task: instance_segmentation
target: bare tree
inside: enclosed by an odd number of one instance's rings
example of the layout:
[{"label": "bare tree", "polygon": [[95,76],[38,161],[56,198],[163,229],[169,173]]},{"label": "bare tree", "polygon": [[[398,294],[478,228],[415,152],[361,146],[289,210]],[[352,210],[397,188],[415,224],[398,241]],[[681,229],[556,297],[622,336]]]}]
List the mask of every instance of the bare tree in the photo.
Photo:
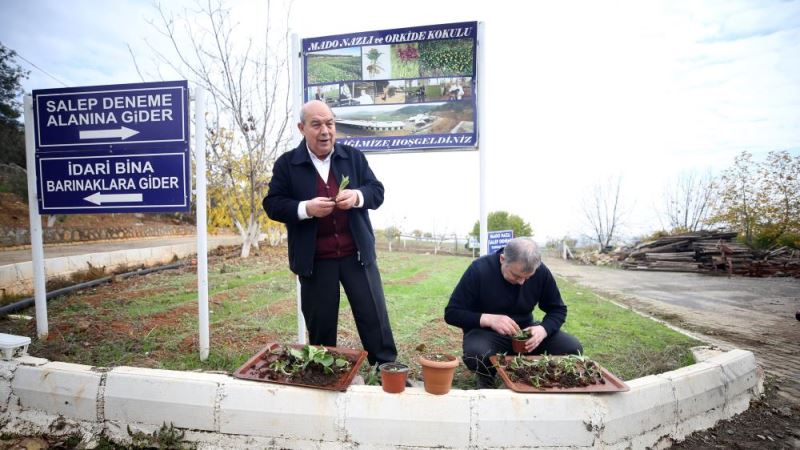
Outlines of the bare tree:
[{"label": "bare tree", "polygon": [[[205,131],[209,144],[207,148],[209,180],[217,186],[208,189],[212,207],[225,210],[231,223],[236,227],[242,239],[241,257],[249,256],[250,248],[257,248],[262,225],[267,222],[260,203],[265,194],[275,158],[286,149],[290,135],[290,78],[288,22],[290,7],[286,11],[286,16],[273,14],[271,7],[275,2],[266,2],[266,24],[262,35],[257,40],[248,36],[241,36],[231,18],[231,11],[219,1],[208,0],[203,4],[197,4],[200,10],[175,17],[158,5],[159,18],[150,24],[171,43],[168,50],[148,44],[157,60],[169,66],[182,76],[205,88],[210,94],[211,111],[208,115],[208,127]],[[276,33],[279,24],[284,27],[282,32]]]},{"label": "bare tree", "polygon": [[434,224],[434,230],[432,234],[434,245],[434,254],[436,255],[442,248],[443,244],[447,239],[450,233],[446,227],[442,232],[437,232]]},{"label": "bare tree", "polygon": [[664,189],[664,212],[670,229],[683,232],[691,232],[703,229],[707,225],[714,206],[716,185],[712,175],[709,171],[704,175],[699,175],[695,172],[685,172],[680,174],[676,180]]},{"label": "bare tree", "polygon": [[388,242],[388,249],[390,253],[392,250],[392,246],[393,242],[400,238],[402,233],[399,227],[393,225],[388,227],[384,231],[384,233]]},{"label": "bare tree", "polygon": [[622,177],[618,175],[616,179],[609,178],[605,183],[599,182],[592,186],[591,191],[583,200],[582,205],[583,214],[592,230],[592,239],[598,243],[602,252],[611,245],[615,236],[619,233],[623,212],[620,195],[621,189]]}]

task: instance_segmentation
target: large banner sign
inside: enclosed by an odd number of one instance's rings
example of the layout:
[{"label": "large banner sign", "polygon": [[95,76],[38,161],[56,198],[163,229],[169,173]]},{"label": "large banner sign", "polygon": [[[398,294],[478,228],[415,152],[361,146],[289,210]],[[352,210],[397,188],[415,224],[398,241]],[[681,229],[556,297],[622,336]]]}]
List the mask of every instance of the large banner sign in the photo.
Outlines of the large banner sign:
[{"label": "large banner sign", "polygon": [[477,113],[475,93],[477,21],[365,32],[312,38],[302,40],[304,68],[304,101],[316,99],[326,102],[336,114],[337,142],[354,146],[366,152],[384,152],[426,149],[467,149],[477,147]]}]

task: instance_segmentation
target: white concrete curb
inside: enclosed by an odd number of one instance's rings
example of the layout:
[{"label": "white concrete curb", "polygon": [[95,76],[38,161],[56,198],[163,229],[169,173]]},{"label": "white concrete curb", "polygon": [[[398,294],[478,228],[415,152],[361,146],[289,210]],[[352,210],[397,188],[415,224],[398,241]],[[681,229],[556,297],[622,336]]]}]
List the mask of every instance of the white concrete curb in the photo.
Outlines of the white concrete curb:
[{"label": "white concrete curb", "polygon": [[404,447],[425,448],[660,448],[748,409],[749,401],[762,392],[762,376],[752,352],[734,349],[697,364],[662,374],[629,381],[630,392],[611,394],[520,394],[507,390],[453,390],[445,396],[428,395],[422,388],[408,388],[403,394],[386,394],[376,386],[352,386],[343,393],[245,381],[224,375],[124,367],[98,369],[87,366],[48,361],[28,356],[0,362],[0,429],[9,433],[82,433],[88,442],[103,433],[120,442],[130,441],[127,428],[151,433],[166,422],[187,431],[185,439],[199,443],[199,448],[263,448],[376,449]]}]

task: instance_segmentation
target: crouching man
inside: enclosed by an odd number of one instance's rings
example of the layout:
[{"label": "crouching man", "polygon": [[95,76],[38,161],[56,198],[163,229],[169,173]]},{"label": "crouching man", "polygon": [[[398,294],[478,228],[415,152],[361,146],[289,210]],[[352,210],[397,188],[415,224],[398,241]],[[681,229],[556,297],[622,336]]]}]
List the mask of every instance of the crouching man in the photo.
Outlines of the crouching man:
[{"label": "crouching man", "polygon": [[[465,365],[476,374],[478,389],[495,387],[495,371],[488,357],[497,353],[512,353],[511,337],[521,330],[528,330],[531,335],[525,345],[526,353],[537,355],[546,353],[550,355],[575,354],[583,352],[578,338],[559,330],[566,320],[567,310],[552,274],[542,262],[538,246],[531,238],[514,238],[504,248],[495,253],[478,258],[469,266],[452,293],[444,315],[446,323],[463,329],[463,356]],[[533,308],[538,305],[545,314],[540,323],[533,320]]]}]

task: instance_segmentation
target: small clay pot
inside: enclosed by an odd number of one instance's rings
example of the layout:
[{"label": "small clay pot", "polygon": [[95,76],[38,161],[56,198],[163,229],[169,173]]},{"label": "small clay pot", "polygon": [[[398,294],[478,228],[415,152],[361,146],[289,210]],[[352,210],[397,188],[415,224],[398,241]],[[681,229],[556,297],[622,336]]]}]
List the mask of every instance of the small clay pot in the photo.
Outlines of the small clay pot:
[{"label": "small clay pot", "polygon": [[527,341],[527,337],[526,339],[522,339],[512,338],[512,351],[519,354],[523,354],[527,353],[526,349],[525,348],[525,344]]},{"label": "small clay pot", "polygon": [[453,355],[441,355],[441,358],[431,359],[431,355],[423,355],[419,357],[419,362],[422,367],[422,372],[424,380],[424,387],[426,392],[437,395],[447,394],[451,387],[454,376],[455,369],[459,364],[458,358]]},{"label": "small clay pot", "polygon": [[409,370],[408,366],[404,364],[395,362],[388,362],[380,365],[379,367],[381,374],[381,382],[383,390],[388,393],[400,393],[404,391],[405,385]]}]

